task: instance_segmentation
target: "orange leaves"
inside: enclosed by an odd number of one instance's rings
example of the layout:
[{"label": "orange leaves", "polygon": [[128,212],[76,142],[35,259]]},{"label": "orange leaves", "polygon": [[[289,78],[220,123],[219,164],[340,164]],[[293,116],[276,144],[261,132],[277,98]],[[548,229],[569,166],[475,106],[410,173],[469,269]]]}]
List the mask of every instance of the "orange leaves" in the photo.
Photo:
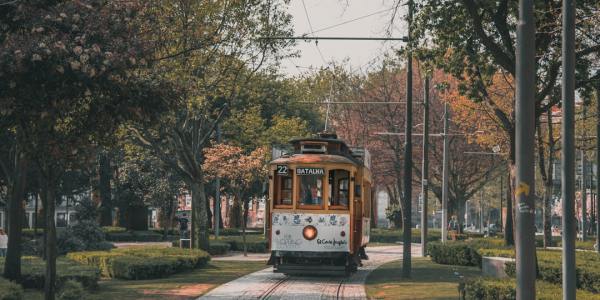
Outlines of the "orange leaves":
[{"label": "orange leaves", "polygon": [[218,144],[204,150],[204,162],[203,167],[209,178],[217,177],[229,180],[239,186],[248,186],[253,182],[265,176],[267,172],[266,161],[266,156],[267,152],[265,148],[261,147],[257,148],[249,154],[245,154],[241,147],[224,144]]},{"label": "orange leaves", "polygon": [[[494,75],[486,89],[487,95],[484,100],[477,102],[474,101],[467,96],[461,94],[459,88],[459,82],[456,78],[448,76],[446,79],[449,87],[442,95],[442,99],[450,104],[452,111],[452,120],[465,132],[474,134],[469,136],[469,142],[475,142],[486,148],[491,149],[495,146],[500,146],[501,152],[509,152],[510,142],[509,131],[507,127],[513,125],[512,117],[514,106],[514,79],[509,75],[500,72]],[[502,119],[508,116],[510,124],[506,124],[506,119]]]}]

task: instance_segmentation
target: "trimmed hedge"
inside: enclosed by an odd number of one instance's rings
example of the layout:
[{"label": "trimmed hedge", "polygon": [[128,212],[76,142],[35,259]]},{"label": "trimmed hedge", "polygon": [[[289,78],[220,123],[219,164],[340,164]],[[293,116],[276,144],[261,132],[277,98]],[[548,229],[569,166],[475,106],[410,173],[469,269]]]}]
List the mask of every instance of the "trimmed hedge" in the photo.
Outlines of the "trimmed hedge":
[{"label": "trimmed hedge", "polygon": [[[266,239],[262,236],[252,235],[248,235],[250,236],[246,236],[246,241],[247,251],[251,253],[264,253],[268,252],[268,243]],[[244,251],[243,236],[225,236],[219,241],[230,244],[230,250],[235,251]]]},{"label": "trimmed hedge", "polygon": [[[72,260],[63,258],[59,258],[57,261],[57,286],[62,286],[62,284],[68,280],[74,280],[80,282],[85,288],[92,289],[96,288],[98,285],[98,281],[100,278],[100,270],[93,266],[84,265]],[[25,288],[43,289],[45,277],[45,263],[41,258],[35,257],[22,257],[22,274],[21,278],[18,282]],[[0,260],[0,266],[3,271],[4,265],[4,260]]]},{"label": "trimmed hedge", "polygon": [[112,232],[106,233],[106,240],[114,242],[158,242],[163,241],[163,235],[152,231],[127,231],[125,232]]},{"label": "trimmed hedge", "polygon": [[[459,286],[460,298],[467,300],[512,300],[516,299],[516,283],[514,279],[478,278],[462,282]],[[536,299],[544,300],[553,299],[561,299],[562,295],[561,285],[552,284],[542,281],[536,281]],[[587,300],[598,299],[598,296],[586,291],[577,290],[577,299]]]},{"label": "trimmed hedge", "polygon": [[455,242],[443,244],[440,242],[432,242],[427,244],[427,251],[434,262],[441,264],[468,266],[481,266],[481,256],[472,246],[465,242]]},{"label": "trimmed hedge", "polygon": [[[576,252],[576,284],[578,288],[595,293],[600,293],[600,257],[597,253],[589,252]],[[537,277],[544,281],[555,284],[562,284],[562,263],[561,259],[562,255],[561,251],[541,250],[537,250],[538,262],[538,266],[539,272]],[[507,274],[512,277],[516,277],[516,263],[507,261],[505,270]]]},{"label": "trimmed hedge", "polygon": [[67,280],[67,281],[63,283],[62,287],[59,289],[57,298],[60,300],[77,300],[82,299],[84,294],[85,294],[83,286],[79,282],[71,280]]},{"label": "trimmed hedge", "polygon": [[103,276],[108,277],[132,280],[159,278],[205,266],[211,258],[207,253],[201,250],[197,250],[174,248],[145,248],[127,248],[117,249],[110,251],[101,251],[69,253],[68,257],[79,262],[95,266],[101,269]]},{"label": "trimmed hedge", "polygon": [[127,231],[127,229],[123,227],[115,226],[105,226],[101,227],[102,231],[106,234],[111,233],[122,233]]},{"label": "trimmed hedge", "polygon": [[19,300],[23,299],[23,288],[18,284],[0,277],[0,300]]}]

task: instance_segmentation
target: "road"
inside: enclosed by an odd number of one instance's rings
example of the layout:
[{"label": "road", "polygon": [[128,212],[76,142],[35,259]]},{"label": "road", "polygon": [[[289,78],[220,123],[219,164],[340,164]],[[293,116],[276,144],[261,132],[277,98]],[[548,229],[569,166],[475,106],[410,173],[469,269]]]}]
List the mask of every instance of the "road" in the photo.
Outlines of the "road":
[{"label": "road", "polygon": [[[401,259],[402,255],[402,245],[394,246],[368,247],[367,252],[370,259],[363,262],[363,266],[356,273],[349,277],[310,277],[288,276],[273,272],[271,267],[262,270],[242,277],[220,286],[198,299],[206,300],[229,299],[353,299],[365,299],[366,295],[364,287],[365,280],[370,272],[379,266],[391,261]],[[420,256],[420,244],[412,244],[412,251],[413,257]]]}]

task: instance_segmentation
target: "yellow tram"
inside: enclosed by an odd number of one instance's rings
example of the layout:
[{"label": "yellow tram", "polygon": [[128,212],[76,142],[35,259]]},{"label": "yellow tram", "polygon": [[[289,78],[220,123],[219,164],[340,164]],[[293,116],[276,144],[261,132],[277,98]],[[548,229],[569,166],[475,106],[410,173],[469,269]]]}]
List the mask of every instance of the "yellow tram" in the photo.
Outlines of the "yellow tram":
[{"label": "yellow tram", "polygon": [[369,240],[372,205],[372,182],[370,170],[370,157],[365,149],[351,149],[334,134],[322,134],[317,138],[300,139],[291,141],[295,154],[281,156],[270,163],[269,170],[269,199],[267,224],[271,257],[268,263],[274,266],[274,272],[289,274],[313,274],[336,275],[349,274],[361,265],[361,259],[368,259],[364,249]]}]

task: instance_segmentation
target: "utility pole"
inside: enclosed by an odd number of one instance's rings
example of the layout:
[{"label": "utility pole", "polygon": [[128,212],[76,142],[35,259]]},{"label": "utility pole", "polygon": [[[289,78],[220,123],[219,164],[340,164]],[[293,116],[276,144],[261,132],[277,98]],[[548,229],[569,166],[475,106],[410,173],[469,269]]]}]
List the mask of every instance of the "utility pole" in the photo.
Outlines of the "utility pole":
[{"label": "utility pole", "polygon": [[[586,233],[587,225],[587,180],[586,167],[587,163],[586,161],[584,145],[582,143],[581,152],[581,168],[582,172],[581,181],[581,201],[582,201],[581,205],[582,209],[581,230],[582,237],[581,240],[584,241],[586,240],[587,232]],[[586,116],[586,106],[583,102],[582,113],[582,122],[585,122]]]},{"label": "utility pole", "polygon": [[[215,180],[215,203],[214,220],[213,225],[214,223],[214,228],[215,238],[217,239],[219,238],[220,228],[221,203],[220,186],[220,178],[217,176]],[[221,143],[221,127],[220,122],[218,122],[216,128],[216,139],[217,143]]]},{"label": "utility pole", "polygon": [[424,87],[424,101],[423,105],[424,109],[424,115],[423,124],[424,128],[423,145],[422,174],[422,185],[421,189],[422,195],[421,228],[421,252],[422,256],[426,256],[428,220],[428,171],[429,131],[429,86],[430,80],[428,75],[426,75]]},{"label": "utility pole", "polygon": [[449,115],[448,104],[446,101],[444,108],[444,127],[443,140],[443,168],[442,191],[442,217],[441,228],[442,236],[441,234],[442,243],[446,243],[447,239],[448,213],[448,177],[449,169],[448,170],[449,149],[448,130],[449,124]]},{"label": "utility pole", "polygon": [[596,190],[596,214],[596,238],[597,252],[600,253],[600,113],[600,80],[598,80],[596,87],[596,94],[597,114],[596,116],[597,120],[597,124],[596,129],[597,133],[596,144]]},{"label": "utility pole", "polygon": [[403,257],[402,278],[410,278],[411,274],[411,252],[412,230],[412,141],[412,47],[413,43],[411,33],[413,13],[413,0],[408,0],[408,23],[407,68],[406,91],[406,117],[405,130],[404,173],[404,196],[405,204],[403,208]]},{"label": "utility pole", "polygon": [[575,249],[575,231],[574,196],[575,158],[574,129],[574,93],[575,57],[574,53],[575,35],[575,0],[563,0],[562,15],[562,69],[563,73],[562,80],[562,126],[561,130],[562,142],[562,155],[561,159],[562,167],[561,185],[562,193],[563,218],[562,223],[563,227],[562,244],[563,249],[562,262],[562,277],[563,299],[568,300],[576,298],[576,290]]},{"label": "utility pole", "polygon": [[516,209],[516,266],[517,286],[516,293],[517,299],[526,300],[535,299],[535,281],[536,277],[535,256],[535,242],[534,219],[535,206],[534,199],[535,190],[534,181],[534,166],[535,114],[535,85],[535,24],[533,0],[519,0],[519,20],[517,24],[516,79],[517,83],[516,94],[516,185],[515,193]]}]

